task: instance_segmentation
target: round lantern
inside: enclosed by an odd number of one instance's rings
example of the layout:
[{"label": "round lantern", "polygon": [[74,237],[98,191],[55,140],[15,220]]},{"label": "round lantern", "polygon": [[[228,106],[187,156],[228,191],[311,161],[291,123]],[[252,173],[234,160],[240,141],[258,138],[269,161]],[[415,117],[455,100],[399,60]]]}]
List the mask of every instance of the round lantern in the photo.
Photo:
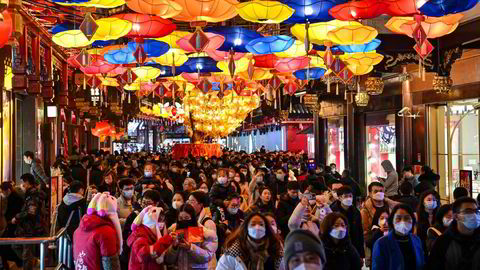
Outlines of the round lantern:
[{"label": "round lantern", "polygon": [[368,94],[366,92],[360,91],[362,92],[357,92],[355,96],[355,102],[358,107],[364,107],[368,106],[369,98],[370,98]]},{"label": "round lantern", "polygon": [[[424,21],[421,21],[421,25],[425,32],[427,38],[436,38],[452,33],[458,26],[461,19],[463,18],[463,14],[452,14],[441,17],[424,17]],[[413,34],[417,26],[417,22],[414,18],[410,17],[392,17],[385,25],[388,29],[395,33],[404,34],[410,37],[413,37]]]},{"label": "round lantern", "polygon": [[283,58],[278,60],[275,65],[275,69],[280,72],[292,72],[301,69],[306,68],[309,64],[310,58],[307,56],[300,56],[302,57],[288,58]]},{"label": "round lantern", "polygon": [[111,78],[107,77],[103,78],[101,75],[99,78],[101,81],[101,85],[106,86],[110,86],[115,87],[119,86],[119,84],[116,78]]},{"label": "round lantern", "polygon": [[167,43],[170,47],[171,48],[181,49],[177,44],[178,40],[179,40],[184,37],[191,34],[190,32],[184,31],[173,31],[173,32],[166,36],[158,38],[155,38],[155,40],[161,41]]},{"label": "round lantern", "polygon": [[162,65],[167,66],[177,66],[177,67],[182,65],[189,59],[183,50],[179,49],[170,48],[168,52],[164,54],[159,57],[152,59],[156,62]]},{"label": "round lantern", "polygon": [[[282,52],[279,52],[275,53],[276,56],[281,57],[295,57],[307,55],[307,54],[304,42],[303,42],[299,40],[295,40],[291,47],[290,47],[286,50]],[[310,44],[309,48],[309,52],[312,48],[312,44]]]},{"label": "round lantern", "polygon": [[354,1],[332,7],[329,11],[330,15],[339,20],[347,21],[351,21],[363,19],[372,19],[384,14],[392,16],[403,16],[412,15],[418,13],[416,6],[417,1],[407,0],[363,0],[359,1]]},{"label": "round lantern", "polygon": [[250,1],[241,3],[236,6],[238,14],[244,19],[251,22],[262,23],[280,23],[291,17],[295,10],[284,4],[280,2],[272,1],[254,0]]},{"label": "round lantern", "polygon": [[327,37],[334,43],[342,45],[359,44],[363,44],[371,42],[378,34],[378,31],[374,28],[369,26],[361,25],[351,25],[339,27],[328,32]]},{"label": "round lantern", "polygon": [[102,59],[95,59],[95,60],[85,67],[81,67],[80,69],[86,74],[92,74],[90,75],[98,74],[102,74],[107,73],[115,69],[117,67],[113,64],[111,64],[106,61]]},{"label": "round lantern", "polygon": [[246,44],[252,40],[263,36],[258,32],[239,27],[213,27],[211,28],[207,28],[204,32],[209,32],[221,35],[226,38],[224,42],[217,50],[229,52],[232,48],[236,52],[242,52],[247,53]]},{"label": "round lantern", "polygon": [[[210,51],[206,51],[207,55],[216,61],[224,61],[229,60],[231,55],[230,52],[226,52],[217,50],[214,50]],[[246,55],[245,53],[241,53],[235,52],[233,55],[233,60],[235,60],[235,61],[240,59]]]},{"label": "round lantern", "polygon": [[194,58],[190,58],[180,67],[179,68],[180,71],[189,73],[196,72],[204,73],[215,72],[222,72],[222,70],[218,68],[217,67],[217,62],[212,59],[213,58],[207,57],[196,57]]},{"label": "round lantern", "polygon": [[94,21],[98,24],[98,28],[93,37],[94,40],[103,40],[101,41],[109,40],[113,40],[117,39],[126,35],[130,32],[132,28],[132,24],[130,21],[117,18],[102,18]]},{"label": "round lantern", "polygon": [[56,3],[58,4],[66,6],[78,6],[85,7],[106,8],[113,8],[121,6],[125,4],[125,0],[92,0],[90,1],[78,3],[72,3],[72,1],[68,1],[60,2]]},{"label": "round lantern", "polygon": [[[308,31],[309,37],[310,42],[322,45],[324,44],[324,41],[329,40],[328,33],[331,31],[336,29],[340,27],[349,26],[362,26],[362,24],[357,22],[351,22],[345,21],[333,20],[333,21],[310,24],[308,27]],[[292,34],[299,40],[305,40],[307,32],[305,24],[296,24],[290,29]]]},{"label": "round lantern", "polygon": [[127,48],[120,48],[122,49],[111,50],[107,51],[104,55],[104,59],[109,63],[114,64],[126,64],[133,63],[137,62],[132,52]]},{"label": "round lantern", "polygon": [[349,65],[366,66],[371,66],[379,64],[382,60],[383,60],[384,56],[375,52],[369,52],[365,53],[361,53],[347,54],[344,55],[342,60],[346,61]]},{"label": "round lantern", "polygon": [[140,67],[132,68],[132,70],[137,76],[136,82],[137,81],[142,82],[149,81],[156,78],[161,74],[161,70],[154,67],[148,66],[142,66]]},{"label": "round lantern", "polygon": [[125,2],[128,7],[134,11],[138,13],[149,14],[159,16],[163,18],[170,18],[177,15],[181,12],[183,8],[178,4],[173,1],[167,0],[126,0]]},{"label": "round lantern", "polygon": [[272,54],[268,54],[266,55],[255,55],[254,58],[255,63],[254,64],[255,67],[262,68],[273,69],[279,59],[278,57]]},{"label": "round lantern", "polygon": [[0,48],[4,46],[8,41],[12,33],[12,19],[8,11],[6,10],[2,12],[3,17],[3,21],[0,21],[0,33],[3,33],[0,38]]},{"label": "round lantern", "polygon": [[169,45],[166,43],[161,41],[151,40],[146,40],[142,43],[130,42],[127,45],[129,50],[133,53],[136,51],[138,46],[143,46],[143,49],[147,56],[148,57],[158,57],[164,54],[169,51]]},{"label": "round lantern", "polygon": [[264,54],[270,54],[277,53],[285,51],[291,47],[294,43],[294,39],[288,36],[282,35],[277,36],[271,36],[263,37],[252,40],[246,45],[246,49],[250,52],[257,55]]},{"label": "round lantern", "polygon": [[466,11],[475,7],[480,0],[431,0],[429,1],[421,1],[425,2],[419,9],[421,13],[427,16],[433,16],[437,17],[444,16],[450,14],[458,13]]},{"label": "round lantern", "polygon": [[284,22],[289,23],[305,23],[310,22],[310,23],[331,21],[333,18],[328,12],[331,8],[337,5],[342,4],[349,0],[283,0],[282,2],[295,10],[293,14],[289,19]]},{"label": "round lantern", "polygon": [[371,51],[376,50],[381,43],[382,42],[378,39],[373,39],[373,40],[367,43],[362,44],[348,45],[339,45],[338,48],[342,51],[346,53],[368,52]]},{"label": "round lantern", "polygon": [[131,38],[156,38],[165,36],[171,33],[176,29],[176,25],[170,21],[157,16],[146,15],[142,14],[132,13],[127,13],[125,14],[120,14],[114,15],[114,17],[129,21],[133,24],[130,32],[125,36]]},{"label": "round lantern", "polygon": [[178,0],[174,1],[182,7],[182,11],[177,15],[173,17],[175,20],[189,22],[197,21],[218,22],[224,21],[232,18],[236,16],[237,12],[235,6],[239,3],[235,0]]},{"label": "round lantern", "polygon": [[371,72],[373,70],[374,66],[372,65],[348,65],[348,68],[353,74],[358,76],[367,74]]},{"label": "round lantern", "polygon": [[323,77],[326,71],[326,69],[320,68],[312,68],[308,69],[303,69],[295,71],[293,74],[297,79],[304,80],[314,80],[319,79]]},{"label": "round lantern", "polygon": [[[240,72],[242,72],[247,71],[249,64],[250,60],[246,58],[242,58],[239,60],[235,61],[235,69],[233,73],[236,74]],[[224,72],[224,74],[230,75],[229,65],[230,61],[228,60],[224,61],[219,61],[216,66]]]},{"label": "round lantern", "polygon": [[60,32],[52,36],[52,41],[56,44],[62,47],[67,48],[73,48],[84,47],[89,45],[93,43],[94,41],[93,39],[89,40],[88,39],[82,31],[78,30],[68,30],[66,31]]}]

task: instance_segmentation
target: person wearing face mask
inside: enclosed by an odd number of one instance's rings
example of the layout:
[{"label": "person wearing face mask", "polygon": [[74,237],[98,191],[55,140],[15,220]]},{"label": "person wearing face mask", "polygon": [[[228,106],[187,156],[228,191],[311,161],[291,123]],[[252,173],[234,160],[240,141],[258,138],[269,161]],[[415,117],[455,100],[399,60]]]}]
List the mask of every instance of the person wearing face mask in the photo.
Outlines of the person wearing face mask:
[{"label": "person wearing face mask", "polygon": [[85,188],[82,182],[78,181],[73,181],[69,187],[69,193],[66,194],[57,209],[58,212],[57,217],[57,223],[56,228],[62,228],[66,226],[68,221],[70,222],[67,228],[67,233],[70,237],[70,239],[73,239],[73,233],[78,227],[80,223],[81,218],[86,212],[86,201],[84,195]]},{"label": "person wearing face mask", "polygon": [[275,270],[279,269],[283,258],[283,252],[280,241],[270,225],[266,217],[259,213],[253,213],[247,217],[240,227],[237,228],[226,241],[224,254],[220,258],[216,270]]},{"label": "person wearing face mask", "polygon": [[185,178],[185,176],[181,174],[180,170],[184,167],[178,162],[172,162],[170,166],[169,178],[171,179],[175,190],[182,190],[183,186],[182,185]]},{"label": "person wearing face mask", "polygon": [[322,234],[321,239],[324,244],[327,261],[324,268],[326,270],[334,270],[338,269],[347,270],[360,270],[363,264],[357,251],[350,241],[348,228],[349,228],[348,222],[346,217],[340,213],[334,212],[325,217],[324,221],[322,223]]},{"label": "person wearing face mask", "polygon": [[278,168],[275,172],[275,178],[274,185],[276,189],[276,194],[282,194],[286,192],[287,190],[288,177],[287,170],[284,168]]},{"label": "person wearing face mask", "polygon": [[421,241],[420,238],[413,234],[412,232],[416,222],[414,213],[410,206],[403,204],[399,204],[393,208],[388,220],[390,230],[387,236],[381,238],[376,241],[373,248],[372,259],[372,270],[420,270],[424,269],[425,263],[425,259]]},{"label": "person wearing face mask", "polygon": [[318,195],[315,198],[315,205],[312,211],[315,216],[319,221],[320,222],[322,222],[326,215],[327,215],[332,212],[332,211],[328,203],[329,199],[328,198],[328,193],[324,191],[324,194]]},{"label": "person wearing face mask", "polygon": [[436,212],[434,225],[428,229],[427,233],[427,237],[426,244],[428,252],[430,252],[433,245],[437,238],[444,233],[453,221],[453,214],[452,205],[446,204],[439,207],[437,212]]},{"label": "person wearing face mask", "polygon": [[284,237],[290,232],[288,227],[288,223],[289,219],[297,205],[300,201],[299,196],[299,183],[296,181],[290,181],[287,185],[287,193],[282,196],[277,208],[276,213],[275,213],[278,218],[278,223]]},{"label": "person wearing face mask", "polygon": [[222,207],[223,205],[224,200],[227,198],[228,194],[234,193],[234,188],[230,184],[228,178],[228,174],[227,170],[223,169],[219,169],[218,171],[217,169],[217,180],[213,185],[210,191],[209,196],[210,201],[212,205]]},{"label": "person wearing face mask", "polygon": [[213,211],[212,216],[213,221],[217,224],[217,231],[222,228],[226,233],[227,235],[232,231],[240,226],[241,222],[243,222],[244,218],[244,213],[240,210],[241,198],[238,193],[232,193],[234,194],[229,194],[228,198],[224,202],[224,207],[218,207]]},{"label": "person wearing face mask", "polygon": [[328,166],[330,167],[332,176],[339,180],[341,179],[341,175],[340,174],[337,170],[336,164],[334,163],[332,163]]},{"label": "person wearing face mask", "polygon": [[426,242],[427,240],[427,233],[428,229],[434,225],[436,215],[437,211],[440,206],[440,197],[438,193],[433,190],[422,193],[419,199],[419,203],[416,211],[417,218],[416,229],[416,235],[421,239],[423,248],[426,253],[425,255],[428,255],[428,251]]},{"label": "person wearing face mask", "polygon": [[[201,269],[199,270],[215,269],[216,262],[215,255],[218,245],[218,240],[216,232],[198,223],[195,209],[188,202],[180,207],[176,223],[170,228],[173,241],[172,245],[168,248],[165,254],[165,262],[171,265],[176,265],[178,270]],[[184,234],[179,233],[179,230],[184,230],[190,227],[199,227],[203,229],[203,240],[199,243],[190,243]]]},{"label": "person wearing face mask", "polygon": [[275,215],[271,212],[267,212],[269,213],[264,213],[264,214],[268,221],[273,231],[276,235],[279,240],[280,241],[282,250],[284,249],[284,240],[281,236],[281,230],[279,229],[278,228]]},{"label": "person wearing face mask", "polygon": [[377,211],[376,210],[375,216],[374,214],[371,230],[369,233],[365,238],[365,246],[371,250],[373,250],[374,243],[380,238],[388,234],[389,229],[388,222],[389,213],[388,209],[382,209]]},{"label": "person wearing face mask", "polygon": [[129,179],[125,179],[125,180],[120,181],[119,186],[121,193],[117,200],[117,207],[118,215],[121,225],[123,226],[127,217],[132,213],[133,209],[133,205],[135,201],[134,194],[134,184],[133,180]]},{"label": "person wearing face mask", "polygon": [[198,184],[198,190],[202,191],[207,194],[209,194],[209,188],[208,183],[204,181],[200,181]]},{"label": "person wearing face mask", "polygon": [[351,242],[358,252],[361,258],[365,258],[364,243],[364,237],[363,232],[362,221],[360,211],[356,207],[354,201],[354,191],[348,186],[343,186],[337,190],[337,195],[339,199],[330,205],[333,212],[338,212],[342,214],[347,217],[349,228],[349,234]]},{"label": "person wearing face mask", "polygon": [[307,230],[298,229],[289,233],[285,241],[285,250],[284,261],[286,270],[323,270],[327,261],[324,246],[321,240],[313,233]]},{"label": "person wearing face mask", "polygon": [[166,223],[168,227],[175,223],[178,215],[178,211],[183,204],[185,204],[188,198],[186,194],[182,191],[178,191],[173,194],[173,196],[169,209],[166,214]]},{"label": "person wearing face mask", "polygon": [[463,197],[456,200],[452,206],[454,219],[450,225],[446,230],[435,242],[430,253],[425,270],[470,270],[479,269],[480,263],[480,221],[480,214],[475,199],[468,197]]},{"label": "person wearing face mask", "polygon": [[173,242],[173,238],[168,233],[165,223],[165,216],[164,210],[160,207],[149,206],[144,208],[136,218],[132,225],[132,233],[128,238],[127,242],[129,247],[131,248],[131,253],[128,265],[128,270],[151,270],[165,268],[164,261],[165,252]]}]

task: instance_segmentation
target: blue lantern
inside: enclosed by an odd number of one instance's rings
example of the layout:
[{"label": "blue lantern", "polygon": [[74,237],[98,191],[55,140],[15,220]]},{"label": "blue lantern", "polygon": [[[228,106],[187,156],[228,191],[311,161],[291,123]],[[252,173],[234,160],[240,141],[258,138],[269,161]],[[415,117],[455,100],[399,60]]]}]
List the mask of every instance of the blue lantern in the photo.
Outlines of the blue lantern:
[{"label": "blue lantern", "polygon": [[97,41],[93,42],[92,47],[95,48],[101,48],[115,44],[115,40],[95,40]]},{"label": "blue lantern", "polygon": [[329,21],[334,19],[328,12],[331,8],[337,5],[346,3],[349,0],[283,0],[282,2],[295,10],[294,14],[288,19],[283,23],[307,23],[324,22]]},{"label": "blue lantern", "polygon": [[[317,51],[324,51],[326,50],[326,46],[322,45],[313,44],[313,49]],[[336,54],[344,52],[338,47],[340,46],[334,46],[330,48],[333,54]]]},{"label": "blue lantern", "polygon": [[127,64],[136,62],[136,60],[133,54],[128,48],[124,48],[124,49],[111,50],[104,54],[104,59],[108,62],[112,64]]},{"label": "blue lantern", "polygon": [[422,5],[419,9],[421,13],[427,16],[441,17],[450,14],[459,13],[471,9],[476,6],[479,0],[431,0]]},{"label": "blue lantern", "polygon": [[[148,57],[158,57],[164,54],[169,50],[170,46],[166,43],[161,41],[151,40],[145,40],[143,44],[143,48]],[[138,44],[135,42],[129,42],[128,44],[128,48],[131,52],[135,52],[137,48]]]},{"label": "blue lantern", "polygon": [[176,69],[177,72],[182,73],[180,72],[193,73],[198,72],[202,73],[213,72],[222,72],[222,70],[217,67],[217,62],[213,59],[209,57],[196,57],[194,58],[189,58],[183,65]]},{"label": "blue lantern", "polygon": [[313,80],[319,79],[325,75],[326,70],[322,68],[318,68],[316,67],[314,68],[297,70],[292,74],[297,78],[301,80],[307,80],[307,78],[308,76],[308,79]]},{"label": "blue lantern", "polygon": [[225,37],[225,42],[217,50],[224,51],[230,51],[232,48],[235,52],[239,52],[248,53],[246,46],[249,42],[255,39],[263,37],[260,33],[240,27],[214,27],[205,29],[205,32],[209,32],[221,35]]},{"label": "blue lantern", "polygon": [[352,53],[367,52],[371,51],[376,50],[381,43],[382,42],[378,39],[375,39],[370,42],[364,44],[354,45],[339,45],[338,48],[342,51],[346,53]]},{"label": "blue lantern", "polygon": [[251,41],[246,45],[246,49],[250,52],[254,54],[271,54],[275,53],[282,52],[288,49],[294,44],[295,40],[291,37],[283,35],[276,36],[270,36],[258,38]]},{"label": "blue lantern", "polygon": [[70,30],[74,30],[79,28],[77,27],[75,28],[73,24],[69,23],[60,23],[62,24],[58,24],[52,28],[51,29],[50,31],[52,35],[54,35],[58,33]]}]

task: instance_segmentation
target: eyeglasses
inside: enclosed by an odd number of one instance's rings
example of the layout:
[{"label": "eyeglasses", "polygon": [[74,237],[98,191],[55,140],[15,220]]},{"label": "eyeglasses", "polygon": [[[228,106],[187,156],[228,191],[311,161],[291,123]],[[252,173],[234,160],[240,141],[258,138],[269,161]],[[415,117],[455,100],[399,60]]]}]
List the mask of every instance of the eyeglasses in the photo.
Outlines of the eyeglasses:
[{"label": "eyeglasses", "polygon": [[461,211],[459,211],[459,214],[464,214],[462,215],[469,214],[473,214],[480,215],[480,209],[465,209]]}]

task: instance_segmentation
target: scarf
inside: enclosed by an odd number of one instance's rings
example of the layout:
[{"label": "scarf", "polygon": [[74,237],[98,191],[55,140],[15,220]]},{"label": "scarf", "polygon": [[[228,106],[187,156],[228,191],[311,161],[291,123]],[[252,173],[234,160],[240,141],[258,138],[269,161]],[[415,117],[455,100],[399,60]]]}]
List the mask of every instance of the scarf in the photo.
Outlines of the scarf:
[{"label": "scarf", "polygon": [[260,243],[256,243],[249,238],[247,236],[247,244],[250,260],[250,261],[247,266],[248,270],[264,270],[264,265],[267,260],[269,257],[268,250],[269,244],[268,240],[264,241]]}]

